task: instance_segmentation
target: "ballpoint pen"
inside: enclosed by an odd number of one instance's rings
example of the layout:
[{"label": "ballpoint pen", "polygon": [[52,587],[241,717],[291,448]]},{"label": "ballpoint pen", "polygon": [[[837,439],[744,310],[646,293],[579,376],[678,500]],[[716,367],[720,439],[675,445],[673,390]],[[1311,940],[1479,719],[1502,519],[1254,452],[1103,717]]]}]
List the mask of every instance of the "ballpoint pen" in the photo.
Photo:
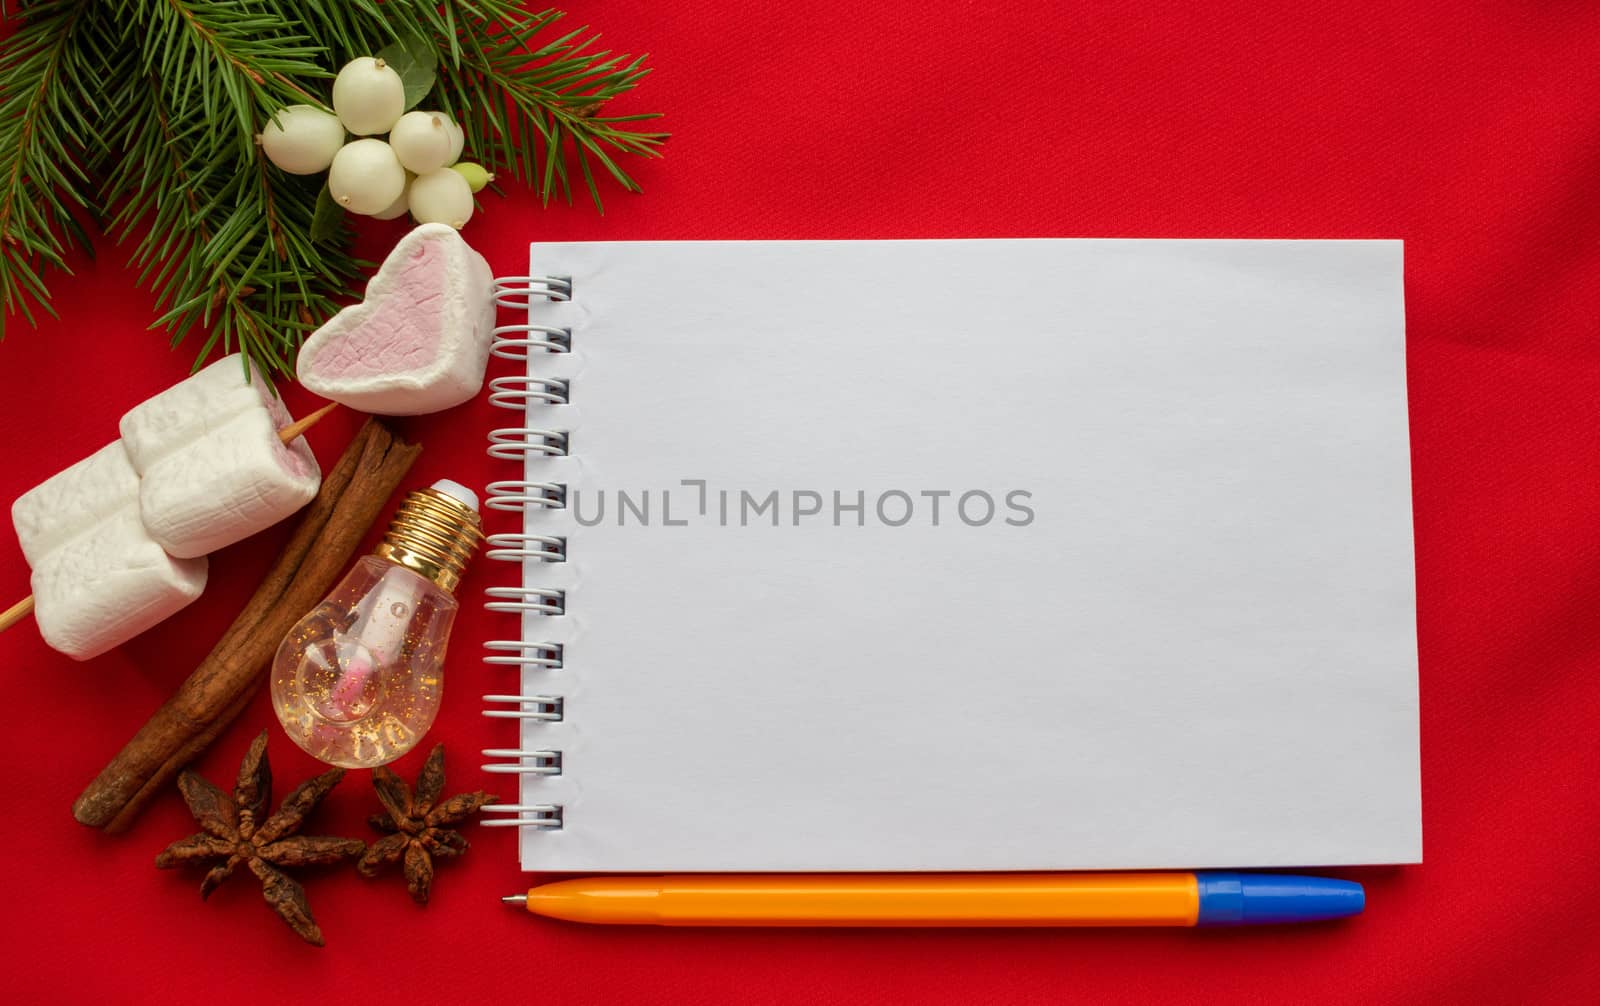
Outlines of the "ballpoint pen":
[{"label": "ballpoint pen", "polygon": [[686,926],[990,926],[1207,926],[1315,921],[1355,915],[1364,909],[1364,890],[1357,882],[1308,876],[1208,871],[1204,872],[977,874],[720,874],[668,876],[603,876],[556,881],[501,900],[539,915],[586,923]]}]

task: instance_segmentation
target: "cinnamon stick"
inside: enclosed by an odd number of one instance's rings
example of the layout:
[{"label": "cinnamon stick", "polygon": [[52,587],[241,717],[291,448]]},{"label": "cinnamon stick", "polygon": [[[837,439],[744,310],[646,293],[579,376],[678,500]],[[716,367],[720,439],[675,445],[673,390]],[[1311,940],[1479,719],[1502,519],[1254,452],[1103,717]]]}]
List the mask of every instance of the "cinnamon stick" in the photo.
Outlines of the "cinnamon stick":
[{"label": "cinnamon stick", "polygon": [[325,475],[318,495],[306,509],[297,530],[249,602],[204,661],[85,789],[73,806],[74,817],[83,824],[113,832],[125,831],[153,795],[164,790],[179,770],[206,748],[243,710],[263,682],[264,673],[287,631],[325,596],[348,565],[360,543],[422,449],[400,440],[380,421],[368,419],[333,468]]}]

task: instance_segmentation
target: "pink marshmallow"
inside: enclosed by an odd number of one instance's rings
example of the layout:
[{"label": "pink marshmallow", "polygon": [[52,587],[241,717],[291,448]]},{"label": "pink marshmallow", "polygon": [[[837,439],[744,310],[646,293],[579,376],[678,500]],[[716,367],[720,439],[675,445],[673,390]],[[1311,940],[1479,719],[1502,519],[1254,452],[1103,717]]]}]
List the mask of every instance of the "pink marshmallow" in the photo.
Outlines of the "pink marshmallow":
[{"label": "pink marshmallow", "polygon": [[485,260],[468,246],[456,230],[443,224],[426,224],[413,229],[396,246],[370,282],[364,302],[346,308],[309,337],[299,353],[297,371],[301,383],[313,393],[364,412],[386,415],[415,415],[439,411],[469,401],[482,388],[495,319],[491,272]]}]

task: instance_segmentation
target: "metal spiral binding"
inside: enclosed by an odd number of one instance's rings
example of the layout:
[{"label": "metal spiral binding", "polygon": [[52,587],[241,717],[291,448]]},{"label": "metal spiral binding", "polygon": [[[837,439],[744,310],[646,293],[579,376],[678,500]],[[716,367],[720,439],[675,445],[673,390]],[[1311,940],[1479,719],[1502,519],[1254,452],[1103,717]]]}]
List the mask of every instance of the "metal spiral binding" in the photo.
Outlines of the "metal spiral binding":
[{"label": "metal spiral binding", "polygon": [[[484,663],[492,665],[512,665],[520,667],[537,667],[547,669],[561,669],[564,665],[564,648],[560,643],[517,641],[492,641],[485,644],[487,650],[499,652],[495,655],[485,656]],[[502,655],[509,651],[517,654],[513,656]]]},{"label": "metal spiral binding", "polygon": [[[569,328],[518,322],[495,328],[491,352],[495,358],[528,364],[543,355],[573,352],[573,331]],[[489,404],[523,415],[529,406],[561,406],[571,403],[572,380],[517,373],[493,378],[489,384]],[[487,452],[496,459],[519,461],[567,457],[571,446],[569,431],[516,425],[490,431]],[[565,483],[523,480],[492,481],[487,488],[486,509],[521,514],[531,509],[558,510],[567,506],[567,487]],[[553,564],[567,561],[567,538],[516,531],[487,535],[488,559],[521,565],[530,559]],[[488,641],[484,661],[489,666],[555,672],[564,667],[566,656],[562,643],[519,639]],[[558,694],[493,694],[484,696],[486,717],[538,724],[563,722],[566,714],[566,698]],[[493,300],[500,307],[525,311],[536,302],[571,300],[573,289],[570,277],[521,276],[496,280]],[[540,587],[494,587],[487,589],[487,610],[555,617],[566,613],[566,596],[563,590]],[[557,749],[485,748],[484,757],[504,760],[482,766],[485,771],[522,777],[561,775],[563,752]],[[564,823],[564,808],[558,804],[491,804],[482,809],[486,816],[481,825],[560,830]]]},{"label": "metal spiral binding", "polygon": [[494,458],[508,460],[523,460],[536,455],[551,457],[562,457],[568,455],[569,435],[564,431],[524,427],[494,429],[489,435],[489,455]]},{"label": "metal spiral binding", "polygon": [[503,511],[524,512],[526,507],[535,506],[550,509],[563,509],[566,504],[566,486],[562,484],[530,481],[499,481],[488,484],[489,497],[485,505],[490,509]]},{"label": "metal spiral binding", "polygon": [[482,807],[480,813],[494,812],[515,814],[512,818],[482,818],[479,822],[480,827],[528,827],[546,830],[560,830],[563,826],[563,809],[562,805],[540,804],[492,804]]},{"label": "metal spiral binding", "polygon": [[498,702],[507,704],[516,708],[485,710],[484,715],[491,718],[529,719],[553,722],[558,722],[564,719],[564,696],[536,695],[530,696],[517,694],[518,695],[483,695],[484,702]]},{"label": "metal spiral binding", "polygon": [[485,749],[482,753],[486,756],[519,759],[510,763],[483,765],[483,770],[490,773],[532,775],[557,775],[561,774],[562,751],[556,750]]},{"label": "metal spiral binding", "polygon": [[545,615],[558,616],[565,614],[565,592],[561,590],[536,587],[494,587],[486,589],[486,595],[497,600],[486,603],[486,610],[498,612],[532,612]]},{"label": "metal spiral binding", "polygon": [[507,375],[491,379],[490,384],[490,403],[496,406],[520,411],[531,403],[556,405],[570,403],[570,382],[566,380],[536,377],[528,375]]},{"label": "metal spiral binding", "polygon": [[559,536],[544,536],[518,532],[514,533],[498,533],[487,537],[490,548],[488,555],[492,558],[508,561],[521,561],[527,559],[537,559],[548,562],[566,562],[566,538]]}]

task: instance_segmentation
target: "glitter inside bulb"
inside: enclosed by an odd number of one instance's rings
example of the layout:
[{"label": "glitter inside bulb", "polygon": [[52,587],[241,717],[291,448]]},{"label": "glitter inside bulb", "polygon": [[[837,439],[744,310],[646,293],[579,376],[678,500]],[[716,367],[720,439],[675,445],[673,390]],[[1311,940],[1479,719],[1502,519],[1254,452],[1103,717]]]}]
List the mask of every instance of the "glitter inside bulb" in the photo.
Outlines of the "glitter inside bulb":
[{"label": "glitter inside bulb", "polygon": [[328,763],[348,767],[371,767],[392,761],[412,749],[431,726],[442,698],[443,662],[458,605],[452,593],[479,538],[478,515],[452,484],[412,494],[403,504],[377,554],[361,559],[328,597],[294,627],[281,644],[273,664],[271,690],[274,708],[288,735],[307,752]]}]

